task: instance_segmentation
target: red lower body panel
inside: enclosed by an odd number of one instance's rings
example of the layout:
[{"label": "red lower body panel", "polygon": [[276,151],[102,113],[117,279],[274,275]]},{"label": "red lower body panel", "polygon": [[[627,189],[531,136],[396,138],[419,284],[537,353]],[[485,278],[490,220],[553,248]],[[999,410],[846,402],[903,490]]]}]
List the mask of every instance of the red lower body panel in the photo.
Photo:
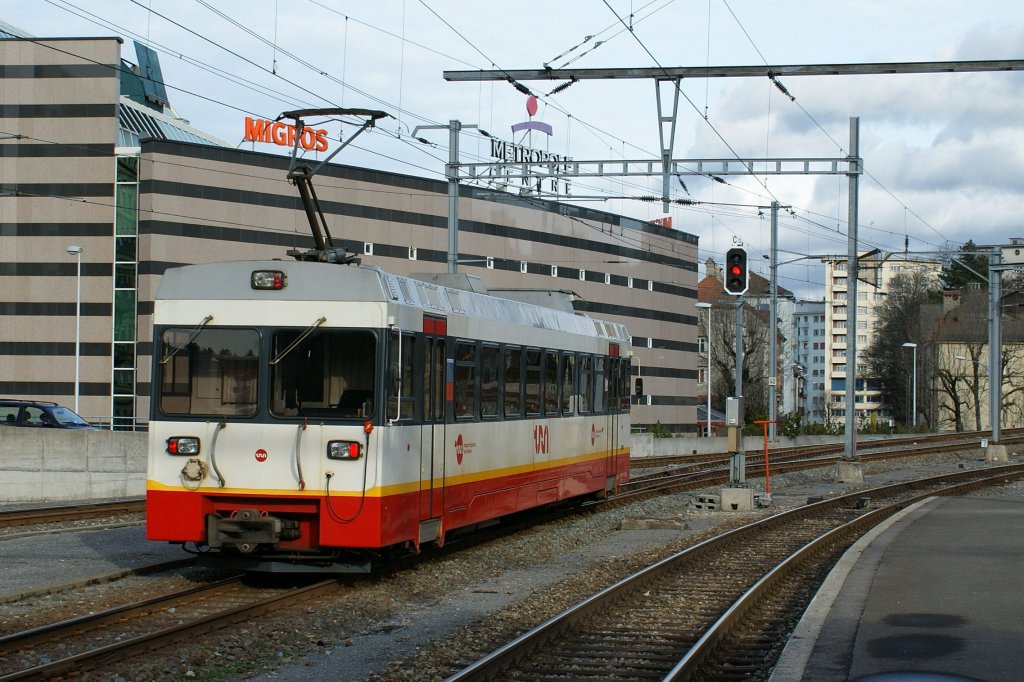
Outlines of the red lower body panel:
[{"label": "red lower body panel", "polygon": [[[299,538],[281,543],[279,549],[314,550],[330,548],[371,549],[418,541],[419,523],[429,516],[420,512],[421,492],[384,496],[311,496],[265,495],[214,490],[149,490],[147,494],[147,535],[150,540],[206,543],[206,517],[213,513],[229,519],[238,510],[255,509],[265,515],[299,522]],[[628,459],[627,455],[449,486],[443,490],[444,508],[442,533],[539,506],[604,491],[610,476],[623,483],[628,477]]]}]

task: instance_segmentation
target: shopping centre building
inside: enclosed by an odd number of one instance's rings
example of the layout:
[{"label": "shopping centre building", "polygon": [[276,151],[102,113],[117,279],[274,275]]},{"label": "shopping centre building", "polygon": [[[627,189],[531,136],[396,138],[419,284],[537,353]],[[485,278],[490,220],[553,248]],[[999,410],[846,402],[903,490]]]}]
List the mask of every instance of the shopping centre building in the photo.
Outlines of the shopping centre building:
[{"label": "shopping centre building", "polygon": [[[11,28],[0,42],[0,148],[3,156],[0,191],[0,396],[34,398],[78,405],[84,417],[126,425],[146,422],[149,408],[153,301],[163,272],[178,265],[223,260],[286,258],[286,250],[312,248],[310,229],[296,188],[287,180],[288,156],[234,148],[174,116],[161,86],[155,53],[142,49],[133,65],[120,38],[24,38]],[[578,312],[626,324],[632,338],[633,374],[643,377],[643,395],[634,398],[633,425],[659,424],[675,432],[696,432],[696,326],[697,236],[624,216],[463,184],[459,201],[459,271],[479,276],[489,289],[572,290]],[[399,274],[447,271],[448,182],[329,163],[316,176],[316,190],[336,243],[362,256],[362,262]]]}]

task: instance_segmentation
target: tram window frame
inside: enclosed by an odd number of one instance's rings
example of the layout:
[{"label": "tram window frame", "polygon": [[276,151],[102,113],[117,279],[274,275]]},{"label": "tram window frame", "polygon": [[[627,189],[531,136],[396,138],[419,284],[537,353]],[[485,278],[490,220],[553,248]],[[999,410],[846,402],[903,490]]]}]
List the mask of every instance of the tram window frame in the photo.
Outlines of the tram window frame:
[{"label": "tram window frame", "polygon": [[[483,420],[496,420],[501,418],[503,401],[502,390],[503,378],[500,348],[497,344],[484,342],[479,349],[480,377],[480,415]],[[487,386],[493,383],[493,394],[489,394]],[[494,395],[489,400],[488,395]]]},{"label": "tram window frame", "polygon": [[479,374],[478,350],[476,341],[458,340],[454,343],[455,355],[454,388],[452,405],[453,415],[456,421],[474,421],[478,418]]},{"label": "tram window frame", "polygon": [[[316,331],[302,340],[301,344],[279,359],[278,363],[270,366],[269,413],[274,419],[295,419],[310,418],[334,420],[376,420],[378,412],[380,392],[387,388],[379,386],[385,373],[378,364],[385,361],[388,338],[374,330],[361,328],[327,328]],[[272,359],[302,334],[301,328],[279,327],[268,333]],[[352,358],[352,348],[361,343],[363,352],[360,356],[370,361],[359,363]],[[283,375],[298,377],[294,381]],[[319,362],[319,368],[309,365]]]},{"label": "tram window frame", "polygon": [[591,414],[593,384],[592,355],[580,353],[577,358],[577,388],[576,395],[578,396],[577,407],[578,414]]},{"label": "tram window frame", "polygon": [[619,393],[620,401],[620,412],[625,413],[629,413],[631,408],[630,391],[631,369],[631,364],[629,358],[620,357],[619,362],[622,367],[620,374],[620,381],[621,381]]},{"label": "tram window frame", "polygon": [[[541,413],[545,416],[555,416],[559,415],[560,399],[560,358],[557,351],[545,349],[543,353],[542,386],[541,395]],[[549,392],[549,384],[554,389]]]},{"label": "tram window frame", "polygon": [[560,414],[563,416],[573,416],[575,407],[573,398],[575,394],[575,390],[576,384],[575,379],[576,361],[575,354],[571,352],[562,352],[559,361],[560,407]]},{"label": "tram window frame", "polygon": [[[423,385],[425,397],[423,409],[426,421],[433,423],[440,423],[444,421],[447,402],[446,394],[447,344],[445,339],[439,337],[434,339],[432,343],[425,344],[424,371]],[[428,386],[431,373],[434,379],[433,385]]]},{"label": "tram window frame", "polygon": [[[400,422],[414,421],[419,415],[419,400],[422,390],[416,385],[417,379],[421,375],[416,370],[416,363],[418,343],[416,333],[392,329],[389,340],[387,364],[388,372],[388,382],[386,386],[387,401],[385,419]],[[401,349],[402,357],[395,362],[398,352],[398,337],[402,338]],[[395,368],[401,368],[401,376],[395,376]],[[400,390],[401,394],[395,393],[396,389]]]},{"label": "tram window frame", "polygon": [[[164,416],[186,418],[200,416],[230,417],[244,419],[253,418],[259,413],[261,392],[263,388],[261,370],[263,347],[263,332],[253,327],[204,327],[198,331],[173,325],[158,329],[155,335],[159,340],[158,357],[168,358],[165,362],[157,362],[159,376],[155,378],[157,411]],[[188,406],[183,409],[174,409],[178,402]],[[197,405],[205,405],[210,409],[197,409]],[[187,340],[187,346],[180,345]]]},{"label": "tram window frame", "polygon": [[541,416],[542,382],[542,373],[543,353],[540,348],[528,347],[525,354],[525,361],[524,399],[523,403],[525,415],[529,417]]},{"label": "tram window frame", "polygon": [[607,414],[609,410],[608,403],[608,357],[603,355],[596,355],[594,359],[594,397],[593,406],[595,414]]},{"label": "tram window frame", "polygon": [[[502,349],[503,387],[502,402],[504,419],[518,419],[523,417],[524,397],[524,374],[525,366],[524,361],[525,357],[524,350],[521,346],[506,345]],[[510,375],[514,375],[514,382],[510,383]]]},{"label": "tram window frame", "polygon": [[[610,368],[608,406],[610,412],[614,413],[618,413],[622,412],[622,394],[621,396],[623,365],[618,357],[610,357]],[[627,401],[631,395],[627,393]]]}]

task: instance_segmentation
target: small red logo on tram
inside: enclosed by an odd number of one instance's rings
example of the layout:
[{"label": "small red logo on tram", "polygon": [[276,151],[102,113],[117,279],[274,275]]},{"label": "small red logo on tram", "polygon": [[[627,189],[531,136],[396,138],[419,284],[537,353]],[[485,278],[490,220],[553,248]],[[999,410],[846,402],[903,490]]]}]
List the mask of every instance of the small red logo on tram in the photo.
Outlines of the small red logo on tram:
[{"label": "small red logo on tram", "polygon": [[455,449],[457,462],[460,466],[463,460],[464,454],[464,443],[462,434],[460,433],[457,437],[455,444]]},{"label": "small red logo on tram", "polygon": [[268,458],[268,452],[264,449],[261,448],[255,451],[255,458],[257,462],[265,462]]}]

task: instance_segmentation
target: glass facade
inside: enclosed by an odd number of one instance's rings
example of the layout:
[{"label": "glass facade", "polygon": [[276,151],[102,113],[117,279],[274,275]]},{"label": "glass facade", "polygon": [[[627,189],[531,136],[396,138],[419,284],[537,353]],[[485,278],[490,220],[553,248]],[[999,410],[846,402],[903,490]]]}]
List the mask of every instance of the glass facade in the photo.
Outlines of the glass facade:
[{"label": "glass facade", "polygon": [[114,429],[131,429],[135,427],[136,409],[136,330],[138,209],[139,183],[138,171],[139,161],[138,154],[116,156],[114,248],[113,341],[111,351],[112,366],[111,391],[112,401],[111,405],[112,423]]}]

